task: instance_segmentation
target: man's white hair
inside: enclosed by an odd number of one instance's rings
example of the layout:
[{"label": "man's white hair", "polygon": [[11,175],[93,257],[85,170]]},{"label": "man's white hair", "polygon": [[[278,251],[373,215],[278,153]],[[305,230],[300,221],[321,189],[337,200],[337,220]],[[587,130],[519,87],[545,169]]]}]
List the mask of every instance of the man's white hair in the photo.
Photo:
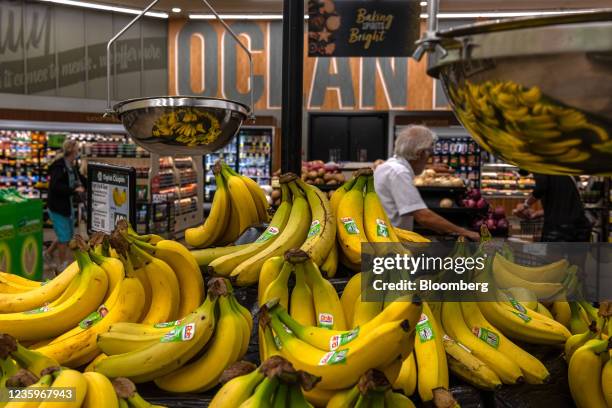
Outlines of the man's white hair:
[{"label": "man's white hair", "polygon": [[428,128],[423,126],[411,125],[402,130],[395,141],[394,154],[407,160],[416,160],[423,151],[431,149],[437,136]]}]

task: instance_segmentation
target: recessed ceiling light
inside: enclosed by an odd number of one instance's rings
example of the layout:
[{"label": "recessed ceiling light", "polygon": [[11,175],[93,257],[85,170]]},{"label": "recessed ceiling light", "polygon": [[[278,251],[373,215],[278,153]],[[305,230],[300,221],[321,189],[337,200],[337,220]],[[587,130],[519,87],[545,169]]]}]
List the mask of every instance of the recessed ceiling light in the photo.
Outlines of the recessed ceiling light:
[{"label": "recessed ceiling light", "polygon": [[[61,4],[71,6],[110,11],[121,13],[132,14],[140,14],[142,10],[123,7],[110,6],[105,4],[93,3],[85,1],[73,0],[41,0],[47,2]],[[153,17],[162,18],[167,18],[169,14],[161,12],[154,12],[148,11],[145,15]]]},{"label": "recessed ceiling light", "polygon": [[174,13],[179,13],[183,10],[182,9],[178,7],[174,7],[170,10]]},{"label": "recessed ceiling light", "polygon": [[428,2],[427,4],[427,1],[420,1],[420,6],[427,6]]}]

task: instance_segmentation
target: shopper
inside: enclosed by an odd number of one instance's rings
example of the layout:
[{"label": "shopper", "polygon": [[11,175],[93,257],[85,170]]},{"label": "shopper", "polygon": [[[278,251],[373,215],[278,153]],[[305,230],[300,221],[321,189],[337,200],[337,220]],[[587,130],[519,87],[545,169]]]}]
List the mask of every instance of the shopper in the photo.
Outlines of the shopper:
[{"label": "shopper", "polygon": [[52,162],[49,168],[49,191],[47,203],[48,211],[57,239],[46,252],[45,257],[48,260],[52,259],[54,252],[58,251],[59,264],[57,271],[62,272],[71,260],[72,256],[68,248],[69,241],[73,238],[75,221],[73,200],[76,195],[84,192],[84,183],[76,165],[79,154],[79,147],[77,142],[73,140],[66,140],[63,145],[62,154]]},{"label": "shopper", "polygon": [[397,138],[395,143],[394,156],[376,168],[374,175],[375,189],[393,225],[402,228],[412,230],[414,221],[420,225],[441,234],[454,234],[464,236],[472,240],[479,240],[479,234],[456,225],[428,209],[414,183],[414,176],[422,173],[429,158],[433,152],[435,136],[431,130],[422,126],[410,126],[402,131]]},{"label": "shopper", "polygon": [[[542,242],[589,242],[591,234],[591,224],[586,216],[585,211],[577,187],[575,179],[570,176],[533,174],[536,185],[531,195],[522,203],[517,205],[513,213],[521,218],[532,219],[543,216],[544,220],[541,239]],[[530,207],[538,201],[542,202],[543,211],[534,211]]]}]

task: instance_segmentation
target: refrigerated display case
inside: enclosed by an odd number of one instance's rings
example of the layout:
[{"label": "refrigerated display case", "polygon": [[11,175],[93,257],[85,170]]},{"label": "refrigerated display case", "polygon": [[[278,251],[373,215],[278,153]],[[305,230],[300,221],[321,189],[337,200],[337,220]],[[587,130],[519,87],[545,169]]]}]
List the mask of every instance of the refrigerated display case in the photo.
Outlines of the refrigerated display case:
[{"label": "refrigerated display case", "polygon": [[220,159],[224,160],[228,165],[241,174],[248,176],[255,180],[259,185],[271,185],[272,167],[272,148],[275,130],[274,126],[244,126],[226,147],[216,152],[206,155],[204,159],[206,177],[205,194],[205,201],[211,202],[216,188],[213,174],[211,170],[215,162]]}]

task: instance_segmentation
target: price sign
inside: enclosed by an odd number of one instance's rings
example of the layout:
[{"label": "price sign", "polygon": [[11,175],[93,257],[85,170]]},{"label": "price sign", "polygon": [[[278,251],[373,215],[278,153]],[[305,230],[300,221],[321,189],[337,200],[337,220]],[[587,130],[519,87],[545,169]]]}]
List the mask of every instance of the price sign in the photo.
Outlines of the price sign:
[{"label": "price sign", "polygon": [[111,233],[119,220],[128,220],[135,228],[136,202],[136,172],[134,168],[97,163],[89,163],[88,168],[88,228],[89,232],[97,231],[107,233]]}]

